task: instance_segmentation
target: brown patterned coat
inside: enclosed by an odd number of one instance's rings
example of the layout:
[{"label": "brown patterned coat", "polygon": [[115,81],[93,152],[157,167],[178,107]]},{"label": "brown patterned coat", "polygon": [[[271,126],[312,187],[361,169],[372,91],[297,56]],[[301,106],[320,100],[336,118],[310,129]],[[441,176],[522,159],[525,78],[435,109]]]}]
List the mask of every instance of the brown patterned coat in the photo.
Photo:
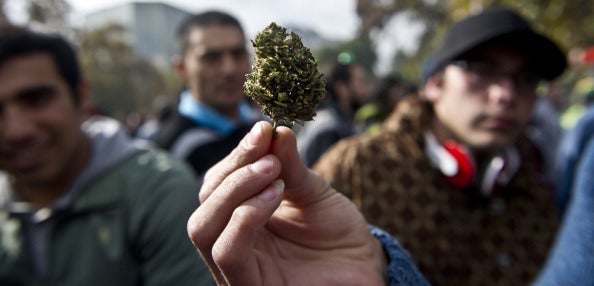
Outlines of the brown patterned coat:
[{"label": "brown patterned coat", "polygon": [[430,113],[415,100],[402,103],[385,124],[382,133],[374,136],[362,135],[341,141],[328,151],[314,166],[314,170],[323,176],[337,189],[353,200],[363,213],[370,223],[390,232],[407,248],[423,273],[435,285],[527,285],[532,281],[543,264],[553,240],[559,222],[551,189],[541,181],[539,158],[533,146],[527,143],[517,146],[522,157],[522,164],[517,174],[507,187],[499,188],[491,198],[482,197],[477,191],[456,189],[445,181],[439,171],[433,168],[424,151],[423,125]]}]

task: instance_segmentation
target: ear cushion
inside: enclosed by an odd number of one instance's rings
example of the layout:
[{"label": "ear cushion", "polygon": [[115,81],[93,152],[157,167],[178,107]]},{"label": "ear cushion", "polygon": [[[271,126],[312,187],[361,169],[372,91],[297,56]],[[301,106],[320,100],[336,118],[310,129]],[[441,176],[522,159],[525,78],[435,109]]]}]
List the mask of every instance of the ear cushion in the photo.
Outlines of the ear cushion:
[{"label": "ear cushion", "polygon": [[[454,141],[447,141],[442,144],[439,143],[431,132],[424,133],[425,143],[425,150],[427,155],[433,166],[440,170],[441,173],[450,184],[458,188],[466,188],[475,183],[476,169],[472,155],[468,153],[464,147]],[[476,180],[477,186],[485,196],[491,196],[497,185],[507,185],[519,169],[521,164],[521,160],[519,152],[513,145],[492,158],[485,170],[480,180]]]},{"label": "ear cushion", "polygon": [[473,159],[462,146],[453,141],[448,141],[443,144],[439,143],[431,132],[426,132],[424,135],[426,145],[425,146],[426,153],[433,166],[439,169],[449,183],[458,188],[465,188],[470,186],[473,182],[475,174],[475,168]]},{"label": "ear cushion", "polygon": [[476,172],[472,159],[460,145],[452,141],[447,141],[442,145],[445,150],[454,158],[458,165],[458,172],[451,176],[446,176],[447,180],[454,186],[460,188],[464,188],[469,187],[472,183],[474,179]]}]

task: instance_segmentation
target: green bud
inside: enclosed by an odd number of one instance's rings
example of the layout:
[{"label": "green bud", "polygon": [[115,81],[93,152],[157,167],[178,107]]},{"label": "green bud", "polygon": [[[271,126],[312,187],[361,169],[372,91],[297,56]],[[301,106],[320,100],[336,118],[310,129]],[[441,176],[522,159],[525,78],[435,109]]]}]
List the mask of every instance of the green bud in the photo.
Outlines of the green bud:
[{"label": "green bud", "polygon": [[257,34],[255,40],[251,40],[256,54],[255,64],[244,85],[245,93],[263,107],[263,113],[274,121],[275,126],[282,124],[291,126],[297,122],[312,120],[315,115],[315,108],[325,95],[325,81],[318,68],[318,62],[313,56],[308,48],[304,46],[299,36],[292,31],[288,33],[286,29],[273,22],[261,32]]}]

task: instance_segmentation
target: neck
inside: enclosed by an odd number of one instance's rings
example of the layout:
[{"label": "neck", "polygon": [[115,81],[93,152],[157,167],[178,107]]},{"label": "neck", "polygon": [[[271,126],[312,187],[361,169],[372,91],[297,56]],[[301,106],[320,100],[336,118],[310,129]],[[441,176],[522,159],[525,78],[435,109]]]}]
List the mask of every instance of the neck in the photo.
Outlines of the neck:
[{"label": "neck", "polygon": [[233,121],[237,121],[240,120],[240,116],[239,107],[238,105],[234,105],[233,107],[223,107],[215,108],[215,110],[223,115]]},{"label": "neck", "polygon": [[189,89],[190,95],[192,96],[193,100],[207,106],[232,121],[236,121],[240,120],[240,113],[239,109],[240,103],[237,102],[233,104],[221,104],[215,105],[207,103],[201,99],[201,93],[196,89]]}]

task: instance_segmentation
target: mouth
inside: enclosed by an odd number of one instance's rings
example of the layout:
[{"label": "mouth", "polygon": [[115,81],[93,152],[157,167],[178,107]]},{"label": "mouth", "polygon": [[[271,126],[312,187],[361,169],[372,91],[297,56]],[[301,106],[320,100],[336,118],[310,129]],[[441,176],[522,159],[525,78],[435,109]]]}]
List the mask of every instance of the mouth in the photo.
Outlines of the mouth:
[{"label": "mouth", "polygon": [[7,171],[17,173],[26,173],[31,172],[38,169],[42,167],[43,161],[43,157],[42,153],[34,151],[28,150],[16,151],[8,153],[4,153],[0,155],[0,160]]},{"label": "mouth", "polygon": [[234,80],[230,79],[225,81],[219,86],[224,90],[230,91],[243,90],[243,82],[239,80]]},{"label": "mouth", "polygon": [[510,117],[506,116],[487,116],[482,119],[481,124],[484,127],[491,130],[499,130],[504,131],[516,128],[520,125],[519,124],[516,120]]},{"label": "mouth", "polygon": [[489,119],[484,121],[484,124],[487,128],[492,129],[508,129],[513,126],[512,121],[504,119]]}]

